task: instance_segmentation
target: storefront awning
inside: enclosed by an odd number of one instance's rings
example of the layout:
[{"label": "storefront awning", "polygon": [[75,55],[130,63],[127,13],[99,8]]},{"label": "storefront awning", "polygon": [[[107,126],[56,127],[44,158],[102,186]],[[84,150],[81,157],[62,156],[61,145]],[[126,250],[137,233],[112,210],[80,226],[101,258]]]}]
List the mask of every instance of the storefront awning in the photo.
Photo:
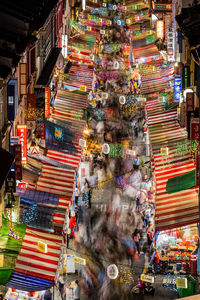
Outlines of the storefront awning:
[{"label": "storefront awning", "polygon": [[[9,281],[8,280],[7,286],[13,287],[16,286],[15,288],[30,291],[42,290],[46,286],[50,285],[54,280],[56,274],[60,253],[62,242],[62,236],[53,234],[40,230],[35,229],[31,227],[27,227],[20,253],[19,253],[13,275]],[[40,252],[38,249],[38,244],[39,240],[47,245],[47,253]],[[29,277],[33,277],[33,282],[32,287],[30,283],[31,278]],[[46,281],[39,281],[36,279],[41,279]],[[24,278],[24,281],[22,282],[21,278]],[[20,275],[25,275],[25,279],[23,276]]]},{"label": "storefront awning", "polygon": [[[69,78],[64,82],[68,85],[79,89],[81,85],[83,85],[87,87],[87,90],[92,90],[93,74],[93,66],[82,65],[74,63],[73,63],[68,73],[69,74]],[[85,57],[85,54],[84,55]]]},{"label": "storefront awning", "polygon": [[37,185],[37,190],[44,192],[52,193],[54,194],[68,196],[72,196],[75,177],[75,170],[70,170],[48,165],[43,165],[42,169],[42,173],[38,180]]},{"label": "storefront awning", "polygon": [[54,47],[51,51],[47,59],[39,77],[37,81],[37,85],[48,86],[51,79],[51,75],[52,73],[58,58],[60,53],[61,53],[62,48],[60,48]]},{"label": "storefront awning", "polygon": [[[195,167],[189,149],[186,147],[185,151],[178,150],[178,144],[185,144],[187,138],[185,130],[181,128],[177,120],[176,108],[168,111],[164,109],[164,104],[158,99],[147,100],[146,106],[148,130],[150,138],[154,172],[154,178],[156,186],[156,204],[155,225],[157,231],[165,230],[170,228],[174,228],[199,222],[198,187],[195,187]],[[167,148],[168,154],[164,155],[161,155],[161,148]]]},{"label": "storefront awning", "polygon": [[52,159],[56,160],[64,164],[77,168],[80,162],[81,154],[81,152],[78,153],[78,155],[74,155],[67,153],[62,152],[50,149],[48,149],[47,152],[47,157],[51,158]]}]

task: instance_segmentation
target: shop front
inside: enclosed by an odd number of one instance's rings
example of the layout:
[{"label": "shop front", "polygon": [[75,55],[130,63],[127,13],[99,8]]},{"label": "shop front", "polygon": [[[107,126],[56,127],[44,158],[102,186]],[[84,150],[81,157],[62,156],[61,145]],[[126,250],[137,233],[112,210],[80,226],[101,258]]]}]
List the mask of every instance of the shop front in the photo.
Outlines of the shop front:
[{"label": "shop front", "polygon": [[43,299],[44,295],[46,293],[45,289],[44,291],[32,292],[28,292],[15,289],[11,288],[9,288],[4,298],[4,299],[9,300],[36,300]]}]

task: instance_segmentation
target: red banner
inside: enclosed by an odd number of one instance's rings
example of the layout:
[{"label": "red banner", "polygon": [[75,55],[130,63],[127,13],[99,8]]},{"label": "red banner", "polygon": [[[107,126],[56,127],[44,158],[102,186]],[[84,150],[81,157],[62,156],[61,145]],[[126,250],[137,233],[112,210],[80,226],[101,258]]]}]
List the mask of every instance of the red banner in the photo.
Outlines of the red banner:
[{"label": "red banner", "polygon": [[27,129],[26,125],[18,125],[17,128],[17,136],[19,136],[19,143],[21,144],[22,148],[22,154],[21,156],[22,162],[26,162],[27,158]]},{"label": "red banner", "polygon": [[50,89],[46,87],[45,88],[45,118],[49,118],[50,114]]},{"label": "red banner", "polygon": [[190,131],[190,140],[195,140],[199,141],[199,118],[191,118]]},{"label": "red banner", "polygon": [[22,148],[21,144],[15,144],[14,147],[14,152],[15,160],[14,164],[16,177],[17,180],[22,180],[22,168],[21,157],[22,159],[21,146]]},{"label": "red banner", "polygon": [[46,129],[45,122],[37,122],[36,127],[39,134],[41,138],[41,140],[45,140],[45,133]]},{"label": "red banner", "polygon": [[192,111],[190,112],[194,111],[194,93],[190,92],[189,91],[186,95],[186,111]]},{"label": "red banner", "polygon": [[28,94],[27,97],[27,121],[35,121],[36,117],[36,95],[34,94]]}]

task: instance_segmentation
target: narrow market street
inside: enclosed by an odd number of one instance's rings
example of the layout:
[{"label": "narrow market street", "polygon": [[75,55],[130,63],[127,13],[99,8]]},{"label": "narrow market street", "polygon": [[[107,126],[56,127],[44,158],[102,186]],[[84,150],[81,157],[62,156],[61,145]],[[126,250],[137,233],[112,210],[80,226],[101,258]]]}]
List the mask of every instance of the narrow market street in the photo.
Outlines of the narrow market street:
[{"label": "narrow market street", "polygon": [[100,0],[58,0],[22,1],[16,4],[14,0],[4,0],[0,6],[0,28],[3,36],[0,45],[0,224],[0,298],[7,300],[163,300],[169,300],[196,295],[200,290],[200,248],[199,227],[200,201],[199,197],[200,175],[199,139],[200,127],[200,100],[199,18],[200,6],[196,0],[190,3],[179,0]]}]

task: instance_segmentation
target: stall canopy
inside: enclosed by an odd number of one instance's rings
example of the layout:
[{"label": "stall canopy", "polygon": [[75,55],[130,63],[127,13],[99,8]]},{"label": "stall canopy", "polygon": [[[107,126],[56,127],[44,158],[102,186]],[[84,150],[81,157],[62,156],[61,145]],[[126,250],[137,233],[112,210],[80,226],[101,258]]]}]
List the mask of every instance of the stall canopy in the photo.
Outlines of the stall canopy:
[{"label": "stall canopy", "polygon": [[92,88],[93,76],[93,66],[90,66],[73,63],[69,71],[68,70],[69,78],[64,82],[69,86],[71,86],[76,88],[79,89],[81,85],[86,86],[88,90],[91,90]]},{"label": "stall canopy", "polygon": [[[147,101],[146,106],[148,127],[151,145],[151,149],[153,158],[154,175],[156,186],[156,213],[155,218],[156,230],[159,231],[195,223],[199,222],[198,191],[198,187],[195,187],[195,166],[188,146],[184,151],[180,151],[179,146],[181,144],[187,144],[187,136],[184,128],[181,128],[177,120],[177,111],[173,108],[166,111],[162,102],[157,99],[152,99]],[[161,155],[161,148],[167,148],[168,153]]]},{"label": "stall canopy", "polygon": [[[53,282],[56,274],[60,253],[62,242],[62,236],[49,233],[41,230],[35,229],[31,227],[27,227],[20,253],[19,253],[14,271],[9,281],[7,283],[5,286],[23,290],[32,291],[43,290],[49,287]],[[38,251],[38,244],[39,240],[47,245],[47,252],[45,253]]]}]

